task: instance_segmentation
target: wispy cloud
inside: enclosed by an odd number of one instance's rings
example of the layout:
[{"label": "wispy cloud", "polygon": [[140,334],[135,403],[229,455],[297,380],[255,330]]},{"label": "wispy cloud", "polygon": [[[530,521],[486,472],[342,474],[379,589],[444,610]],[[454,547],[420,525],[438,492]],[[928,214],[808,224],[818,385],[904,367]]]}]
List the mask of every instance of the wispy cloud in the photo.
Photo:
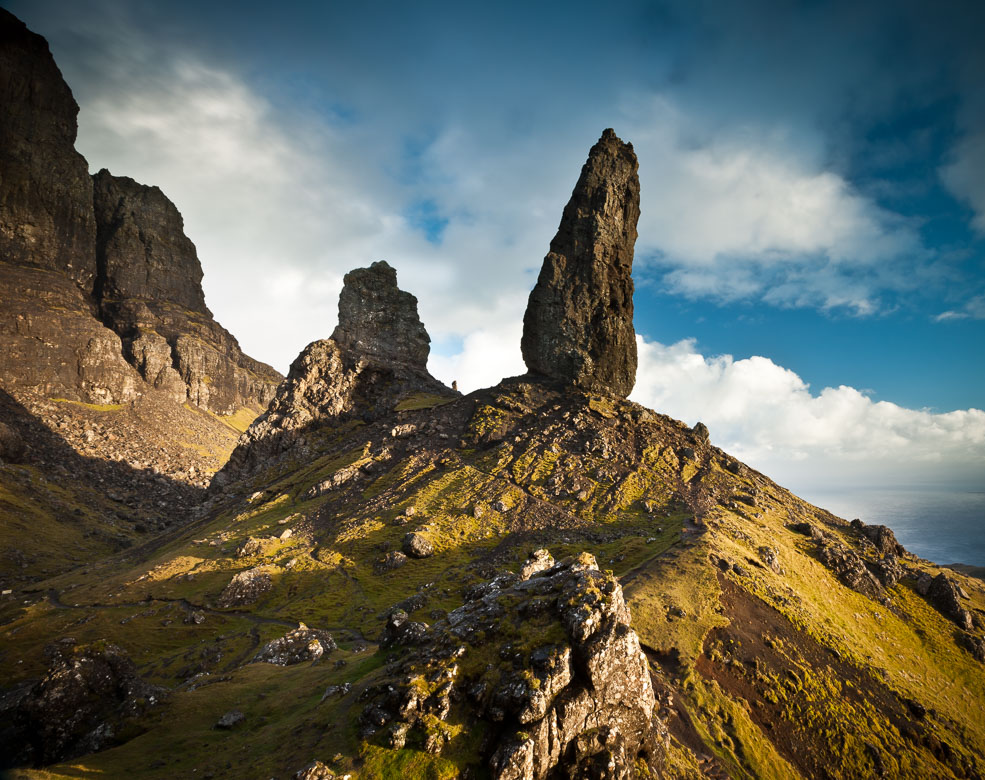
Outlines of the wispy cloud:
[{"label": "wispy cloud", "polygon": [[942,322],[951,320],[972,319],[985,319],[985,293],[974,297],[967,301],[960,309],[948,310],[937,315],[934,320],[938,322]]}]

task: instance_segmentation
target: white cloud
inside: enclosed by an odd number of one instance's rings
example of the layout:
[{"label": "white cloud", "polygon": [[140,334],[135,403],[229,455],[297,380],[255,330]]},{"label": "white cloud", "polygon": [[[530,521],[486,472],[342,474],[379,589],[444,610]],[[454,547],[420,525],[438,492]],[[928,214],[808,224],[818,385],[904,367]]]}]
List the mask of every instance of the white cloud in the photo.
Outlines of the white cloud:
[{"label": "white cloud", "polygon": [[800,145],[777,128],[732,128],[707,131],[665,99],[636,98],[630,103],[649,106],[648,110],[637,110],[628,130],[641,161],[642,215],[640,225],[639,255],[655,254],[671,289],[693,298],[710,297],[725,300],[756,298],[780,306],[846,307],[862,315],[879,307],[879,295],[887,289],[916,288],[919,277],[910,271],[928,256],[912,226],[854,190],[846,180],[817,163],[817,151]]},{"label": "white cloud", "polygon": [[464,339],[460,350],[451,356],[433,355],[429,361],[429,370],[437,378],[449,385],[455,380],[460,390],[467,393],[479,388],[493,386],[506,377],[519,375],[527,372],[519,348],[522,331],[522,322],[508,327],[478,330],[468,334]]},{"label": "white cloud", "polygon": [[942,413],[904,408],[890,402],[875,401],[852,387],[825,388],[816,395],[796,373],[758,356],[737,360],[730,355],[707,357],[697,352],[693,339],[667,345],[638,338],[640,365],[633,400],[694,425],[699,419],[711,428],[712,442],[794,490],[825,485],[860,484],[964,483],[980,485],[985,468],[985,412],[976,408]]}]

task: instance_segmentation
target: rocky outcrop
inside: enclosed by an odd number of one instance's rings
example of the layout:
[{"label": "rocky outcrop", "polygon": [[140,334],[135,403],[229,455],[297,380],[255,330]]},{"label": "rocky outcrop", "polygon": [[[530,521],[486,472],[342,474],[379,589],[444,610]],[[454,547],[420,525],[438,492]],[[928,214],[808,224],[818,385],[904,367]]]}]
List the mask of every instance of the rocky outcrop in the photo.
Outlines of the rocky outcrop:
[{"label": "rocky outcrop", "polygon": [[92,206],[92,184],[85,159],[75,149],[78,107],[51,55],[46,41],[6,10],[0,9],[0,138],[0,257],[5,263],[55,270],[89,290],[96,272],[95,245],[96,232]]},{"label": "rocky outcrop", "polygon": [[140,184],[128,177],[116,177],[104,168],[93,176],[93,199],[97,234],[97,257],[100,268],[99,297],[104,304],[133,298],[169,304],[210,316],[201,286],[203,273],[194,245],[184,233],[183,219],[175,206],[159,188]]},{"label": "rocky outcrop", "polygon": [[339,323],[331,338],[310,343],[293,363],[289,373],[266,412],[258,418],[241,439],[218,483],[239,478],[271,463],[283,452],[304,446],[305,431],[320,422],[354,416],[367,421],[392,413],[399,400],[413,394],[457,395],[428,374],[426,366],[430,339],[418,317],[416,297],[397,288],[396,271],[383,261],[346,274],[339,300]]},{"label": "rocky outcrop", "polygon": [[90,178],[86,160],[74,150],[78,108],[44,41],[6,11],[0,11],[0,181],[0,276],[4,305],[0,313],[0,347],[5,357],[0,369],[0,380],[9,389],[21,388],[92,403],[125,403],[155,389],[177,402],[188,401],[217,413],[231,413],[244,406],[265,407],[281,378],[273,369],[242,354],[237,341],[214,320],[203,299],[202,272],[194,246],[184,233],[181,215],[161,191],[103,171]]},{"label": "rocky outcrop", "polygon": [[346,274],[339,300],[339,323],[331,337],[339,346],[389,365],[406,365],[425,372],[430,348],[430,339],[418,315],[416,297],[398,288],[396,271],[384,261],[377,261],[367,268],[356,269]]},{"label": "rocky outcrop", "polygon": [[[442,753],[453,732],[443,725],[454,704],[466,707],[466,723],[490,735],[474,761],[489,768],[495,780],[539,780],[548,776],[625,778],[636,777],[638,760],[659,773],[667,731],[655,715],[656,703],[647,662],[630,624],[630,615],[617,580],[599,570],[592,555],[584,554],[540,569],[550,556],[539,550],[525,568],[527,579],[506,573],[481,588],[470,588],[468,601],[435,625],[412,633],[414,649],[390,670],[394,674],[369,691],[369,700],[360,717],[361,735],[386,748],[400,749],[413,737],[430,753]],[[408,622],[401,612],[385,632],[388,646]]]},{"label": "rocky outcrop", "polygon": [[944,615],[955,622],[958,626],[966,630],[971,630],[973,626],[972,617],[969,611],[963,607],[958,586],[954,580],[941,573],[932,579],[927,594],[927,598],[934,607]]},{"label": "rocky outcrop", "polygon": [[631,145],[624,143],[608,128],[593,148],[577,182],[529,300],[525,315],[521,349],[528,370],[594,392],[628,396],[636,382],[637,354],[633,321],[633,293],[632,266],[637,230],[640,191],[637,159]]},{"label": "rocky outcrop", "polygon": [[236,339],[216,322],[206,305],[201,284],[203,273],[194,244],[185,236],[182,217],[173,203],[158,188],[142,185],[127,177],[116,177],[104,169],[94,176],[94,203],[97,231],[98,273],[95,292],[103,321],[123,339],[125,357],[137,369],[144,381],[181,402],[186,400],[217,413],[230,413],[245,405],[267,406],[281,378],[273,369],[243,354]]},{"label": "rocky outcrop", "polygon": [[41,765],[63,760],[101,749],[116,741],[122,722],[139,714],[156,704],[164,696],[164,691],[146,683],[138,677],[134,663],[122,649],[114,645],[100,643],[75,648],[70,638],[65,644],[52,648],[53,663],[48,672],[30,691],[18,708],[15,719],[26,740],[32,760]]},{"label": "rocky outcrop", "polygon": [[308,628],[304,623],[300,623],[298,628],[266,644],[257,654],[253,661],[288,666],[307,661],[317,661],[327,652],[335,650],[337,646],[331,634],[322,630]]}]

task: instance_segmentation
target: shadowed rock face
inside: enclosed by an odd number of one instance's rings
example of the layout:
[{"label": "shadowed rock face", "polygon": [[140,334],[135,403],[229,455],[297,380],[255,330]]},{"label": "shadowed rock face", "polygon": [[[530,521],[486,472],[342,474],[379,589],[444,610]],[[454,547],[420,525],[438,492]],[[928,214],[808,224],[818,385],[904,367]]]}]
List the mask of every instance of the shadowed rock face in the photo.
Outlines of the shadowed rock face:
[{"label": "shadowed rock face", "polygon": [[530,371],[592,391],[627,396],[635,384],[637,356],[633,318],[633,283],[631,275],[639,212],[638,162],[631,144],[625,144],[608,128],[592,149],[568,203],[527,305],[521,347],[524,360]]},{"label": "shadowed rock face", "polygon": [[45,39],[29,31],[23,23],[7,11],[0,8],[0,190],[0,257],[4,262],[58,270],[88,289],[95,274],[95,226],[92,207],[92,186],[86,161],[74,148],[78,107],[52,58]]},{"label": "shadowed rock face", "polygon": [[193,311],[211,315],[206,307],[201,285],[203,273],[194,245],[184,233],[182,217],[174,205],[159,188],[142,185],[130,178],[114,176],[104,169],[93,177],[93,193],[97,230],[97,247],[100,275],[99,297],[104,301],[133,298],[167,301]]},{"label": "shadowed rock face", "polygon": [[332,335],[333,340],[341,346],[387,363],[400,363],[426,370],[430,339],[418,315],[416,296],[397,288],[396,271],[384,261],[377,261],[367,268],[356,269],[346,274],[339,302],[339,323]]}]

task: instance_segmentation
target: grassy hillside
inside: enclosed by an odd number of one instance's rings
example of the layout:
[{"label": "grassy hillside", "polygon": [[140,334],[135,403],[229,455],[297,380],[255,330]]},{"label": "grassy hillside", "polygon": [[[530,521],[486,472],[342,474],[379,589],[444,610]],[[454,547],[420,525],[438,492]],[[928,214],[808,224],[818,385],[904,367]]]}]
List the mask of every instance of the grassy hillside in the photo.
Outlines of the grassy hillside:
[{"label": "grassy hillside", "polygon": [[[865,531],[812,506],[707,443],[701,432],[631,403],[515,380],[451,401],[438,397],[404,398],[389,418],[329,426],[307,437],[309,456],[288,456],[216,497],[208,514],[154,541],[38,584],[0,611],[0,674],[9,687],[44,674],[43,646],[65,636],[80,644],[106,639],[128,651],[143,678],[172,690],[164,701],[130,724],[119,746],[41,770],[17,770],[13,777],[288,777],[315,759],[354,777],[452,777],[479,758],[482,746],[464,730],[439,757],[413,745],[397,751],[360,738],[356,723],[362,691],[382,676],[392,656],[377,645],[387,612],[398,604],[415,620],[433,622],[462,603],[462,591],[505,568],[515,570],[533,548],[546,547],[557,557],[589,552],[622,583],[671,735],[668,772],[677,777],[964,777],[985,775],[985,666],[967,647],[983,633],[984,583],[948,570],[974,623],[966,632],[922,595],[919,574],[945,571],[909,555],[899,557],[899,581],[857,580],[822,563],[840,549],[865,572],[882,572],[887,560]],[[300,623],[332,632],[340,647],[316,662],[286,668],[250,662],[258,647]],[[431,542],[435,555],[387,569],[411,530]],[[237,602],[227,587],[235,574],[251,570],[270,585]],[[234,730],[214,729],[218,718],[233,708],[246,716]],[[326,688],[351,683],[349,693],[326,695]]]}]

